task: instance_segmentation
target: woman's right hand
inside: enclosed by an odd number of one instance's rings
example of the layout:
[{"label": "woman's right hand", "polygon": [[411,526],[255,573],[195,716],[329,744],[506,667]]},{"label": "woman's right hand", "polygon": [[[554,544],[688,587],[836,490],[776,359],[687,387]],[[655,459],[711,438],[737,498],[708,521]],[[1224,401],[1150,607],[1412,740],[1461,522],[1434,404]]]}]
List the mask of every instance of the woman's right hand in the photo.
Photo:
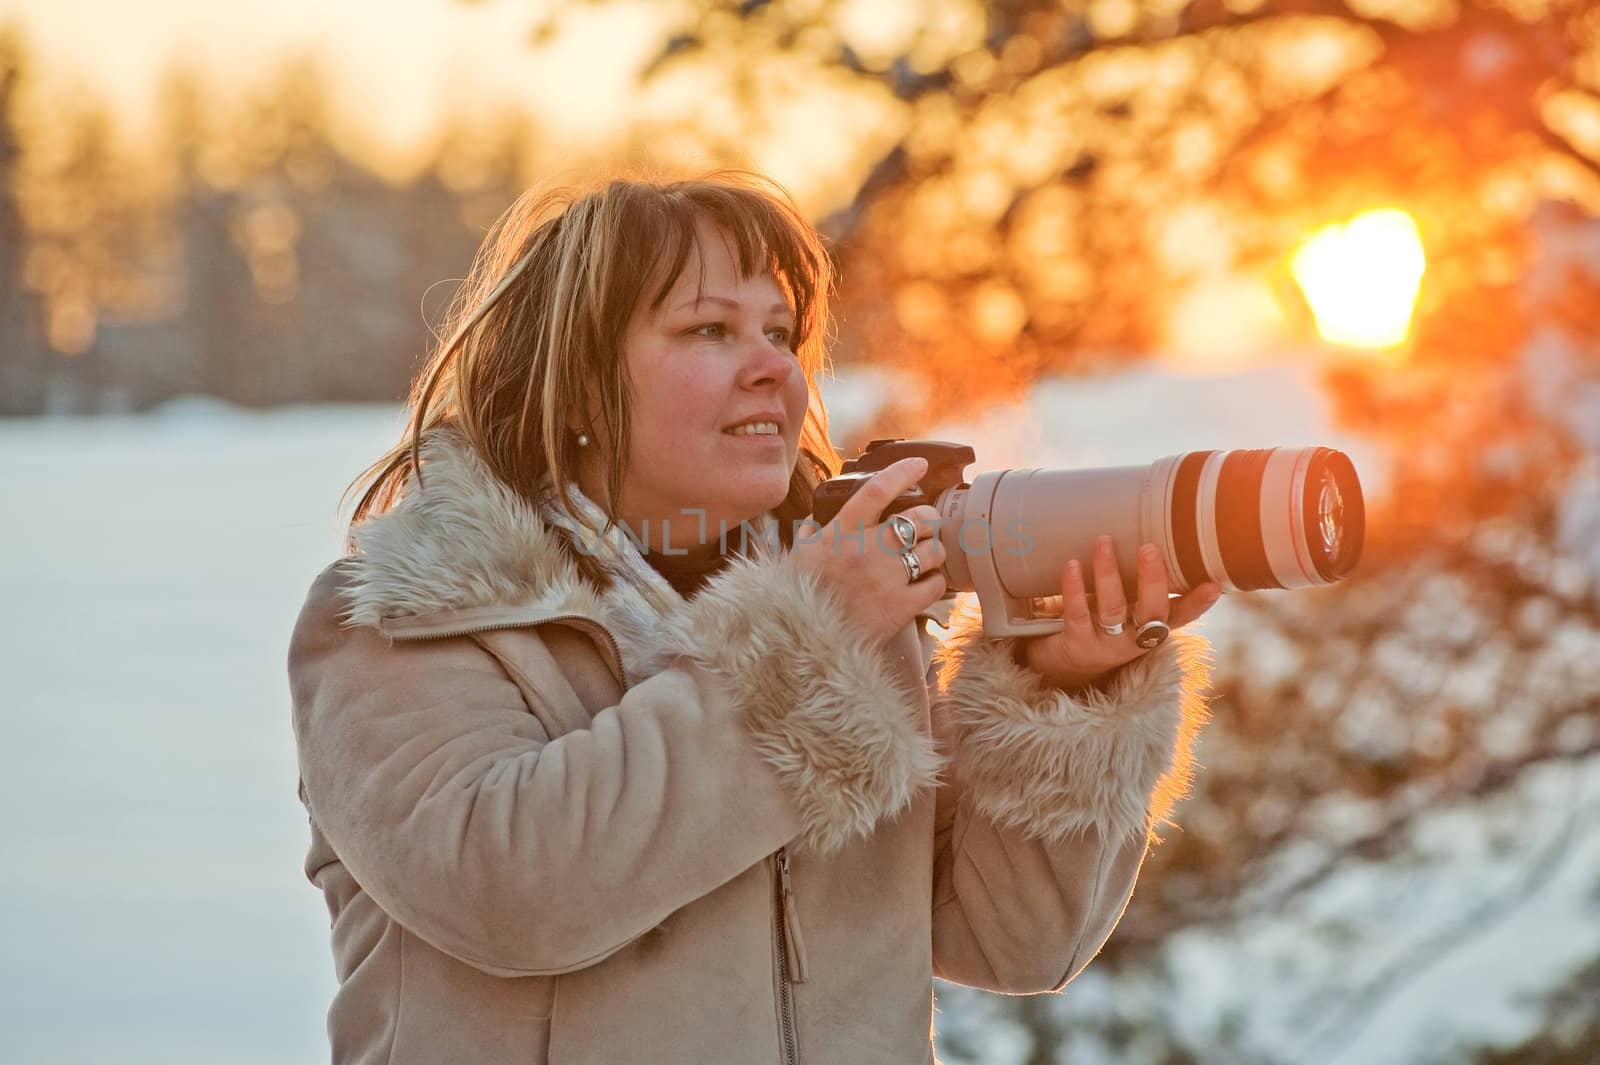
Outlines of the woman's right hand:
[{"label": "woman's right hand", "polygon": [[814,536],[806,528],[789,554],[801,568],[816,573],[820,583],[841,603],[846,614],[876,644],[887,640],[943,595],[947,585],[941,569],[947,553],[936,535],[939,512],[932,505],[922,505],[900,512],[918,525],[915,551],[923,576],[911,583],[898,537],[888,523],[877,520],[887,506],[927,474],[927,460],[914,457],[895,462],[866,481],[841,508],[831,523]]}]

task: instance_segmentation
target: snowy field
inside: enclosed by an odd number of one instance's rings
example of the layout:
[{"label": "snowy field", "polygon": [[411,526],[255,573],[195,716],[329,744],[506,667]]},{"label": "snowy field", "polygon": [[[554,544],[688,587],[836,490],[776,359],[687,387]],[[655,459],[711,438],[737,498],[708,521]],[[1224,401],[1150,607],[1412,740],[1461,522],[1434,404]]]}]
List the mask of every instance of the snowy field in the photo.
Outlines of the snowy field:
[{"label": "snowy field", "polygon": [[[324,1012],[335,987],[322,898],[301,874],[307,827],[299,804],[284,662],[291,626],[311,577],[338,553],[335,508],[341,489],[403,430],[398,407],[316,407],[253,413],[192,399],[140,416],[0,422],[0,464],[8,498],[0,573],[5,602],[0,715],[12,754],[1,788],[9,815],[0,831],[0,1017],[5,1061],[41,1065],[117,1061],[121,1065],[291,1065],[327,1059]],[[1349,451],[1371,495],[1383,484],[1373,452],[1328,428],[1324,401],[1304,369],[1288,362],[1198,378],[1147,367],[1102,380],[1042,384],[1026,403],[970,424],[904,428],[906,434],[973,442],[978,467],[1126,465],[1190,449],[1329,444]],[[1586,886],[1573,873],[1541,887],[1550,894],[1515,927],[1450,963],[1467,974],[1426,982],[1339,1049],[1343,1062],[1402,1061],[1406,1036],[1453,1028],[1450,1001],[1485,1025],[1508,1026],[1509,999],[1470,997],[1489,971],[1559,970],[1573,956],[1600,951],[1593,922],[1562,932]],[[1173,957],[1197,995],[1181,1008],[1200,1031],[1270,983],[1287,989],[1292,920],[1236,948],[1195,939],[1175,945]],[[878,401],[885,380],[865,376],[832,383],[827,393],[840,438]],[[1413,892],[1391,912],[1399,951],[1435,898]],[[1505,873],[1487,853],[1444,879],[1489,885]],[[1265,1025],[1294,1025],[1293,1003],[1262,1001]],[[1067,996],[1090,1008],[1095,992],[1092,968]],[[1593,834],[1581,835],[1589,871],[1600,865]],[[1226,601],[1199,628],[1226,626]],[[1588,784],[1589,808],[1600,798],[1600,781]],[[1335,906],[1342,900],[1317,897],[1304,906]]]}]

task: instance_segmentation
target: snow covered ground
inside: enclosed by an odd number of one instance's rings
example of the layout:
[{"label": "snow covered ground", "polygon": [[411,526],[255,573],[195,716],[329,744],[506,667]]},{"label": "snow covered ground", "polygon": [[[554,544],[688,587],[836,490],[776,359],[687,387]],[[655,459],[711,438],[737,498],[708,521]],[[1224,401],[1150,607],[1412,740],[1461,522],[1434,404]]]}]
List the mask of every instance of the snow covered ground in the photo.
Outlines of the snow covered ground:
[{"label": "snow covered ground", "polygon": [[[8,816],[0,831],[0,1018],[9,1060],[44,1065],[116,1060],[125,1065],[299,1063],[325,1059],[324,1012],[334,988],[323,902],[299,870],[307,838],[298,800],[284,661],[290,628],[310,578],[338,553],[335,504],[347,482],[400,434],[404,421],[398,407],[318,407],[255,413],[190,399],[142,416],[0,422],[0,463],[9,507],[0,530],[0,591],[4,592],[1,719],[12,755],[0,786]],[[979,467],[1127,465],[1190,449],[1329,444],[1350,452],[1371,495],[1383,484],[1374,452],[1328,429],[1324,402],[1301,363],[1291,362],[1191,378],[1150,366],[1101,380],[1043,383],[1026,403],[970,423],[905,428],[905,434],[972,442]],[[1480,1024],[1509,1026],[1518,1007],[1507,993],[1527,975],[1551,975],[1571,957],[1599,949],[1592,915],[1576,932],[1584,884],[1555,878],[1518,926],[1393,1003],[1341,1061],[1402,1061],[1403,1036],[1451,1026],[1464,1009]],[[1254,946],[1185,941],[1172,952],[1197,996],[1183,1013],[1202,1028],[1267,984],[1289,986],[1271,952],[1283,944],[1268,929]],[[870,410],[888,379],[865,374],[829,385],[838,438]],[[1501,875],[1492,856],[1470,852],[1448,874],[1463,890]],[[1295,1023],[1283,1002],[1263,1002],[1263,1024]],[[1227,625],[1225,601],[1200,626]],[[1089,973],[1073,994],[1092,1003]],[[1600,864],[1588,835],[1583,867]]]},{"label": "snow covered ground", "polygon": [[[1181,932],[1163,949],[1162,966],[1178,993],[1174,1002],[1166,985],[1116,989],[1092,964],[1060,998],[1063,1017],[1102,1020],[1112,1015],[1165,1017],[1190,1048],[1211,1047],[1230,1037],[1238,1049],[1227,1061],[1335,1065],[1439,1065],[1467,1060],[1469,1047],[1517,1045],[1540,1029],[1542,997],[1600,954],[1600,911],[1594,898],[1600,882],[1600,759],[1554,764],[1530,771],[1518,787],[1472,808],[1436,810],[1419,819],[1402,857],[1383,863],[1350,862],[1305,898],[1235,928]],[[1086,1039],[1078,1039],[1066,1059],[1077,1065],[1129,1065],[1140,1058],[1102,1052]]]}]

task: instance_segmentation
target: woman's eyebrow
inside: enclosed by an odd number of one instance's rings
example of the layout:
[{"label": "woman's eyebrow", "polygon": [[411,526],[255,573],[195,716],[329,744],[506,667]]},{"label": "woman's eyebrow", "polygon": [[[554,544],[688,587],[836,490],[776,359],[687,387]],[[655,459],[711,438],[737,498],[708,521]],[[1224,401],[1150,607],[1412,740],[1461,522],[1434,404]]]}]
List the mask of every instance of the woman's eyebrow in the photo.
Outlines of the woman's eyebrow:
[{"label": "woman's eyebrow", "polygon": [[[679,305],[679,310],[696,306],[703,302],[720,304],[733,309],[739,309],[740,304],[735,300],[719,296],[703,296],[689,300]],[[793,315],[793,309],[786,303],[781,301],[772,305],[768,310],[772,313],[783,313]]]}]

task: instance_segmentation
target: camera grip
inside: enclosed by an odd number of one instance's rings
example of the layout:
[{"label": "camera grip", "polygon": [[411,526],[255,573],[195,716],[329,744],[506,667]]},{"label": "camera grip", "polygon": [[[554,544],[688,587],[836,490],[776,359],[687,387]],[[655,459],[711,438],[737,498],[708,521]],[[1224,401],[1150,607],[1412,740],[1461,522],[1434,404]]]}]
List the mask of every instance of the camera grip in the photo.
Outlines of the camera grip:
[{"label": "camera grip", "polygon": [[[847,502],[874,474],[844,474],[828,480],[819,485],[813,496],[812,518],[821,526],[827,526]],[[875,519],[880,522],[890,515],[930,501],[920,486],[914,486],[911,490],[896,497]]]},{"label": "camera grip", "polygon": [[963,484],[965,467],[975,461],[975,453],[969,445],[945,441],[897,438],[872,439],[858,458],[846,461],[838,474],[818,485],[813,494],[812,517],[819,525],[826,526],[834,519],[846,501],[876,473],[906,457],[922,457],[928,464],[928,471],[917,485],[899,496],[876,517],[879,522],[889,515],[923,504],[933,504],[947,489]]}]

